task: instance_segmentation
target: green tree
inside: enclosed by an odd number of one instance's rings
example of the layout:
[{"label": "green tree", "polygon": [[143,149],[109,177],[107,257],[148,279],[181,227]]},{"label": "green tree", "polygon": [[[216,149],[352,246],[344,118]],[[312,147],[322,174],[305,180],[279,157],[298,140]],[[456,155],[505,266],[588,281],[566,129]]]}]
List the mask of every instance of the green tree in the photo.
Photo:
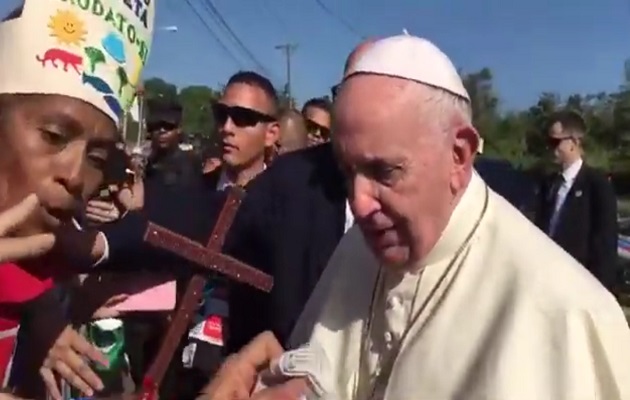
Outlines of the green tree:
[{"label": "green tree", "polygon": [[150,78],[144,82],[144,96],[145,100],[149,100],[158,98],[162,98],[166,100],[172,100],[177,99],[178,93],[176,85],[169,83],[164,80],[160,78]]},{"label": "green tree", "polygon": [[[551,166],[551,153],[547,148],[546,134],[549,117],[555,111],[569,109],[580,113],[584,118],[588,128],[585,144],[588,162],[612,171],[630,172],[630,87],[630,60],[625,65],[619,89],[613,93],[572,94],[564,98],[551,91],[543,92],[535,103],[525,109],[506,112],[501,109],[500,95],[494,87],[492,71],[488,68],[461,74],[463,82],[471,98],[475,126],[485,140],[485,156],[507,159],[515,165],[524,168],[547,168]],[[204,86],[183,87],[179,92],[176,86],[160,78],[153,78],[145,81],[145,98],[179,98],[184,108],[184,128],[187,132],[211,135],[214,130],[212,116],[208,106],[219,97],[223,86],[217,85],[217,90]],[[277,91],[282,108],[298,105],[288,94],[287,86]],[[130,121],[128,129],[128,139],[134,138],[138,126]],[[323,88],[322,95],[328,94]]]},{"label": "green tree", "polygon": [[206,137],[212,137],[215,128],[210,105],[220,97],[219,93],[205,86],[189,86],[182,89],[179,94],[179,99],[184,110],[183,125],[185,132],[199,134]]}]

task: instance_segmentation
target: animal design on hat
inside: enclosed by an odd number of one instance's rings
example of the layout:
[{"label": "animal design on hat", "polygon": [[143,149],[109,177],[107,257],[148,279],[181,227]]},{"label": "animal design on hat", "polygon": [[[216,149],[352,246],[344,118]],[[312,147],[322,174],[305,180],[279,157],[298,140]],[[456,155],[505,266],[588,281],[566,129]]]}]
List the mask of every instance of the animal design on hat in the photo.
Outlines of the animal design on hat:
[{"label": "animal design on hat", "polygon": [[0,24],[0,58],[12,60],[12,69],[0,69],[0,93],[26,94],[30,93],[59,94],[77,98],[92,104],[108,115],[120,126],[123,115],[133,102],[143,67],[146,63],[150,49],[155,15],[155,0],[139,0],[132,2],[117,0],[25,0],[22,15],[18,18]]}]

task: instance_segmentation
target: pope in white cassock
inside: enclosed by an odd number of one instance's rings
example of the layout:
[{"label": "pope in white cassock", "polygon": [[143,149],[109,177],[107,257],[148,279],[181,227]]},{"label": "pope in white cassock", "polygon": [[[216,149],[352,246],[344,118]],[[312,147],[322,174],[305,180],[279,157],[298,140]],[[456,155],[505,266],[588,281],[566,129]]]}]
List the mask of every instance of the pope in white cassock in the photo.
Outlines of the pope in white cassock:
[{"label": "pope in white cassock", "polygon": [[487,187],[472,167],[480,138],[472,125],[470,99],[451,60],[429,41],[406,34],[377,41],[355,63],[342,83],[335,104],[334,146],[348,179],[350,204],[358,224],[342,240],[297,326],[294,343],[319,343],[330,362],[331,397],[343,400],[385,399],[390,400],[596,400],[630,399],[630,331],[619,305],[596,279],[507,202]]}]

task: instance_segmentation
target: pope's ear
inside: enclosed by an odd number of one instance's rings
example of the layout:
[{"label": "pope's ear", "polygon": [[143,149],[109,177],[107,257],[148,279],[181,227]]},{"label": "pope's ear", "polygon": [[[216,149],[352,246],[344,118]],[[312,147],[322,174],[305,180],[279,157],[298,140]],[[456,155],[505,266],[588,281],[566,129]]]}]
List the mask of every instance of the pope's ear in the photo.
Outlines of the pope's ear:
[{"label": "pope's ear", "polygon": [[459,128],[455,134],[453,157],[456,165],[460,165],[464,166],[472,162],[479,149],[480,143],[479,135],[474,127],[470,126],[465,126],[460,128]]}]

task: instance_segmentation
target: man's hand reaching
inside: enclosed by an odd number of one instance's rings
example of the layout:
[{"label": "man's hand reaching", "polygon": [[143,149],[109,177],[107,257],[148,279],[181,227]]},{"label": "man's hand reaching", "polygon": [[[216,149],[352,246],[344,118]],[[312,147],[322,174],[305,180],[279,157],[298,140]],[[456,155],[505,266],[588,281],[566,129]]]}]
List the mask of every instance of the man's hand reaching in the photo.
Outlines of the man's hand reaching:
[{"label": "man's hand reaching", "polygon": [[196,400],[299,400],[307,388],[306,379],[292,379],[282,384],[261,391],[252,396],[252,392],[257,381],[259,372],[269,367],[270,362],[280,357],[285,351],[271,332],[264,332],[258,336],[238,353],[231,356],[224,363],[215,377]]}]

